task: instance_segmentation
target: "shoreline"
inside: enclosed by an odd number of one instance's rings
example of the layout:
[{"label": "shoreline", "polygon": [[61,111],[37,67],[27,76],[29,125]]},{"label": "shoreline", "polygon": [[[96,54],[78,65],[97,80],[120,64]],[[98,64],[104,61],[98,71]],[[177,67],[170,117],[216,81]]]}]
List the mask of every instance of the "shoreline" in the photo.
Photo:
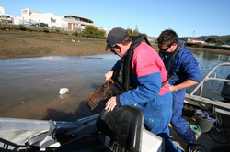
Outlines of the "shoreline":
[{"label": "shoreline", "polygon": [[230,50],[218,49],[203,48],[199,48],[187,47],[193,51],[199,51],[197,52],[201,51],[205,52],[209,52],[217,54],[228,55],[230,56]]},{"label": "shoreline", "polygon": [[[28,58],[40,57],[53,56],[82,56],[91,55],[104,54],[109,52],[105,51],[106,41],[105,39],[85,38],[81,38],[74,36],[70,34],[56,33],[50,33],[30,31],[18,31],[14,30],[10,31],[0,31],[0,59]],[[201,51],[210,52],[218,54],[230,55],[230,50],[217,49],[203,48],[196,48],[188,47],[193,51]]]},{"label": "shoreline", "polygon": [[0,60],[20,59],[32,58],[36,58],[49,57],[78,57],[91,56],[95,55],[106,54],[110,52],[99,52],[97,53],[82,54],[76,55],[61,55],[55,54],[57,55],[52,54],[36,55],[28,55],[16,56],[12,56],[8,57],[4,56],[5,57],[0,56]]}]

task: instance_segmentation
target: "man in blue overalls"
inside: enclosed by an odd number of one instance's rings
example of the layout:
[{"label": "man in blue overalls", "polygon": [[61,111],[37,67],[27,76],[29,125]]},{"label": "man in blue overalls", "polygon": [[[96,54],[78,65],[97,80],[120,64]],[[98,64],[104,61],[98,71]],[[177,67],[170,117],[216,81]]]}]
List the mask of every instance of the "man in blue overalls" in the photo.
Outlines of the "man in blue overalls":
[{"label": "man in blue overalls", "polygon": [[183,43],[178,41],[178,36],[176,32],[170,29],[167,29],[161,33],[157,40],[159,49],[159,53],[161,57],[165,64],[168,74],[168,80],[170,84],[170,90],[173,94],[173,113],[172,117],[171,122],[176,131],[185,141],[188,145],[189,151],[195,147],[196,140],[195,133],[191,129],[188,122],[182,117],[182,112],[186,89],[198,83],[201,79],[201,73],[198,62],[193,56],[189,49],[185,47]]}]

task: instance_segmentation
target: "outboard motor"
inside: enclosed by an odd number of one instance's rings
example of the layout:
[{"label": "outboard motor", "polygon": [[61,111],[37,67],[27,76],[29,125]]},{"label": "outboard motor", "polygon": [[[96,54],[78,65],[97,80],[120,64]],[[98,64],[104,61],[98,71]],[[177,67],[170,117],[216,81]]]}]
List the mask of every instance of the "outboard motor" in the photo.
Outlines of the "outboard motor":
[{"label": "outboard motor", "polygon": [[141,111],[136,108],[128,106],[117,108],[111,112],[104,111],[100,115],[96,114],[82,119],[80,119],[75,122],[56,122],[54,125],[53,135],[56,140],[63,145],[57,150],[64,151],[71,151],[71,149],[82,152],[88,151],[86,152],[108,152],[106,151],[113,152],[141,152],[142,139],[143,125],[143,115]]},{"label": "outboard motor", "polygon": [[[92,115],[72,122],[50,121],[24,120],[22,119],[18,120],[4,119],[0,120],[0,137],[0,151],[13,152],[39,152],[43,151],[50,152],[57,152],[61,151],[76,152],[74,151],[83,152],[160,152],[162,149],[162,139],[150,132],[144,129],[143,121],[144,121],[143,113],[138,108],[129,106],[123,106],[114,109],[112,112],[108,112],[104,111],[100,114]],[[26,128],[30,131],[35,128],[39,129],[39,132],[32,132],[27,136],[28,132],[25,132],[25,141],[19,143],[15,142],[16,139],[6,138],[2,138],[9,133],[13,134],[18,140],[20,136],[17,138],[15,133],[24,132]],[[12,132],[13,130],[8,128],[15,128],[18,132]]]},{"label": "outboard motor", "polygon": [[[230,81],[226,81],[228,82],[224,82],[224,84],[221,94],[224,99],[224,102],[230,102]],[[230,80],[230,73],[226,78],[226,80]]]},{"label": "outboard motor", "polygon": [[113,110],[112,112],[105,112],[105,113],[101,115],[97,123],[98,131],[102,133],[109,138],[108,140],[110,149],[114,152],[141,152],[142,139],[143,123],[143,115],[141,111],[134,107],[126,106]]}]

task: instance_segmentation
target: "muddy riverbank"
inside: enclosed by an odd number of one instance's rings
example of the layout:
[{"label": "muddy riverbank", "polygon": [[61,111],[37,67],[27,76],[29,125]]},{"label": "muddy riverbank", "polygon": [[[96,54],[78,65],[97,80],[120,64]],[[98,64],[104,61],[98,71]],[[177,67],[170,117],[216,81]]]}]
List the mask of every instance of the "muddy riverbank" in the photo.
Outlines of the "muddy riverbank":
[{"label": "muddy riverbank", "polygon": [[70,34],[56,33],[50,33],[30,31],[0,31],[0,58],[17,58],[30,57],[53,56],[70,56],[89,55],[100,54],[105,53],[105,39],[96,39],[78,38]]},{"label": "muddy riverbank", "polygon": [[[107,53],[105,50],[105,39],[99,39],[79,38],[71,34],[57,33],[49,33],[33,31],[22,31],[18,30],[6,31],[0,31],[0,59],[9,58],[20,58],[31,57],[54,56],[80,56],[89,55],[102,54]],[[205,51],[213,53],[218,54],[230,55],[230,50],[217,49],[199,48],[190,48],[194,51]]]}]

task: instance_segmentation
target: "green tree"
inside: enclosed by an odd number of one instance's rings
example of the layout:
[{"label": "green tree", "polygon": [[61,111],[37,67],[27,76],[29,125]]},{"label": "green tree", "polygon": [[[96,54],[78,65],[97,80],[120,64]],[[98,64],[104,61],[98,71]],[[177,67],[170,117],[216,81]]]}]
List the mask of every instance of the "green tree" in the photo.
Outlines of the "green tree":
[{"label": "green tree", "polygon": [[209,37],[211,38],[207,38],[205,41],[208,43],[212,43],[218,45],[223,45],[224,43],[221,39],[213,37]]},{"label": "green tree", "polygon": [[140,33],[137,27],[135,29],[129,28],[127,28],[127,29],[129,36],[136,36],[140,34]]},{"label": "green tree", "polygon": [[105,30],[99,29],[97,27],[91,26],[86,26],[84,30],[81,32],[81,36],[83,37],[92,38],[105,38],[105,34],[106,34]]}]

